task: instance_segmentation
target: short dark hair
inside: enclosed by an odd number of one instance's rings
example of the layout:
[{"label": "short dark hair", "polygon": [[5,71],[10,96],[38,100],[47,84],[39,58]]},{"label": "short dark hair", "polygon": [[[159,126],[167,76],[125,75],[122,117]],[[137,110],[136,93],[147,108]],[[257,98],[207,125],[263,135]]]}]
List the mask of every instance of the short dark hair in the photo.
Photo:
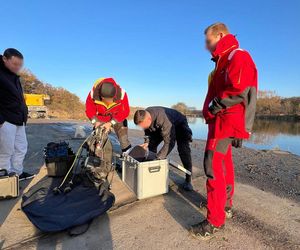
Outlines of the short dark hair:
[{"label": "short dark hair", "polygon": [[21,52],[20,53],[17,49],[11,48],[9,48],[5,50],[3,54],[3,56],[4,56],[8,59],[9,59],[14,56],[19,58],[22,59],[24,58]]},{"label": "short dark hair", "polygon": [[101,85],[99,92],[100,97],[108,98],[112,98],[115,97],[116,93],[116,89],[113,83],[109,82],[103,82]]},{"label": "short dark hair", "polygon": [[135,125],[137,125],[144,121],[146,114],[146,110],[137,110],[134,115],[134,121]]},{"label": "short dark hair", "polygon": [[216,34],[223,32],[224,34],[228,34],[230,33],[228,28],[224,23],[218,22],[216,23],[215,23],[207,27],[204,32],[205,36],[207,33],[207,32],[211,30],[214,35],[218,35]]}]

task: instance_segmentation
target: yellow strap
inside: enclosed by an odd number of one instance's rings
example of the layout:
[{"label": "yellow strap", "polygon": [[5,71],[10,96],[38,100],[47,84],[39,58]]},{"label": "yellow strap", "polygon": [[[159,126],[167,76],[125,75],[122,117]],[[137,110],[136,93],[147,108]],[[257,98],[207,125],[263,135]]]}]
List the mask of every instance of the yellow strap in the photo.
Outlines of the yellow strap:
[{"label": "yellow strap", "polygon": [[105,103],[101,101],[94,100],[95,103],[101,105],[105,106],[107,110],[108,110],[120,104],[121,103],[117,103],[113,102],[113,103],[108,105]]},{"label": "yellow strap", "polygon": [[94,83],[93,87],[95,88],[100,82],[101,84],[102,79],[103,80],[107,78],[101,78],[97,79]]},{"label": "yellow strap", "polygon": [[208,78],[208,85],[210,85],[212,81],[214,73],[215,73],[215,70],[214,70],[210,72]]}]

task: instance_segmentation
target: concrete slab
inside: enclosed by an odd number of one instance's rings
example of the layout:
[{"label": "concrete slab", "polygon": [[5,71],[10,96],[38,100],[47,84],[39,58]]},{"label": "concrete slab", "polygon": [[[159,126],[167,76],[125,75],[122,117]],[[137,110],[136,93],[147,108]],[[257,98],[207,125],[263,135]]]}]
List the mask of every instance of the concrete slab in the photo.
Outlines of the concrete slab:
[{"label": "concrete slab", "polygon": [[[5,248],[10,248],[15,246],[21,242],[26,242],[40,237],[44,234],[38,230],[28,219],[21,209],[21,199],[18,199],[11,209],[9,213],[2,224],[0,230],[0,249]],[[110,181],[113,176],[112,187],[112,191],[115,195],[116,199],[114,206],[111,210],[113,210],[119,207],[133,202],[137,200],[135,194],[129,190],[127,186],[123,183],[121,179],[117,173],[112,174],[114,175],[109,176]],[[24,194],[31,187],[47,175],[47,171],[44,165],[40,170],[36,177],[31,181],[24,191]]]},{"label": "concrete slab", "polygon": [[[33,238],[40,233],[31,223],[27,218],[20,208],[21,204],[21,200],[19,197],[17,201],[12,208],[4,221],[1,226],[0,231],[0,247],[4,248],[14,244],[20,241]],[[33,179],[31,181],[24,190],[24,193],[28,191],[28,189],[36,183],[46,175],[46,168],[42,167],[36,177]],[[17,229],[16,227],[17,224]]]},{"label": "concrete slab", "polygon": [[115,195],[116,200],[114,206],[109,210],[114,210],[120,207],[128,204],[133,202],[137,200],[137,198],[135,194],[131,191],[121,179],[119,175],[115,172],[113,177],[112,186],[111,192]]}]

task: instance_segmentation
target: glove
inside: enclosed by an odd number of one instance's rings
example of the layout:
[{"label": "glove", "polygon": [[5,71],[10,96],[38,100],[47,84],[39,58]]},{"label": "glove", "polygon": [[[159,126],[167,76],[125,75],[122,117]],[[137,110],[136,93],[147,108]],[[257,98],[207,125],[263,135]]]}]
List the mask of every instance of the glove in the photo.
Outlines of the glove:
[{"label": "glove", "polygon": [[223,109],[227,108],[221,104],[219,99],[218,98],[214,98],[210,105],[208,109],[211,114],[215,115]]},{"label": "glove", "polygon": [[214,122],[215,116],[216,115],[211,114],[209,110],[203,110],[203,116],[207,124],[212,122],[213,120]]},{"label": "glove", "polygon": [[112,123],[111,122],[107,122],[103,124],[102,123],[101,127],[104,128],[106,133],[109,133],[111,131],[112,127]]},{"label": "glove", "polygon": [[237,148],[241,148],[242,146],[243,139],[235,138],[231,141],[233,142],[231,143],[233,147]]}]

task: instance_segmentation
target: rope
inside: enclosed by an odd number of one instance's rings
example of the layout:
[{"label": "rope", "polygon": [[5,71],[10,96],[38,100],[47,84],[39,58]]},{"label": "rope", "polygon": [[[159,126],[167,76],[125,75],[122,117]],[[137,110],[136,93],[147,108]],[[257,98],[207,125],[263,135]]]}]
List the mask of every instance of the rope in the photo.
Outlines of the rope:
[{"label": "rope", "polygon": [[[96,128],[96,130],[91,133],[84,141],[80,146],[77,152],[76,153],[75,158],[71,166],[61,183],[57,188],[59,189],[63,186],[72,170],[73,169],[76,162],[79,164],[79,162],[77,162],[78,157],[81,156],[82,152],[82,148],[85,143],[93,136],[98,134],[99,132],[99,147],[101,148],[101,153],[103,154],[102,148],[106,143],[109,139],[108,136],[104,143],[104,139],[103,138],[105,133],[105,129],[101,128]],[[108,164],[107,162],[103,160],[105,165]],[[95,149],[94,149],[96,152],[96,146],[98,145],[95,145]],[[112,171],[112,168],[114,167],[111,167],[110,171]],[[96,140],[95,141],[97,144],[98,142],[97,140]],[[104,158],[102,154],[102,159]],[[106,178],[107,180],[108,176],[108,174]],[[89,176],[88,177],[90,180]],[[113,180],[113,177],[112,178]],[[112,183],[112,180],[111,181]],[[110,184],[111,186],[111,183]]]}]

